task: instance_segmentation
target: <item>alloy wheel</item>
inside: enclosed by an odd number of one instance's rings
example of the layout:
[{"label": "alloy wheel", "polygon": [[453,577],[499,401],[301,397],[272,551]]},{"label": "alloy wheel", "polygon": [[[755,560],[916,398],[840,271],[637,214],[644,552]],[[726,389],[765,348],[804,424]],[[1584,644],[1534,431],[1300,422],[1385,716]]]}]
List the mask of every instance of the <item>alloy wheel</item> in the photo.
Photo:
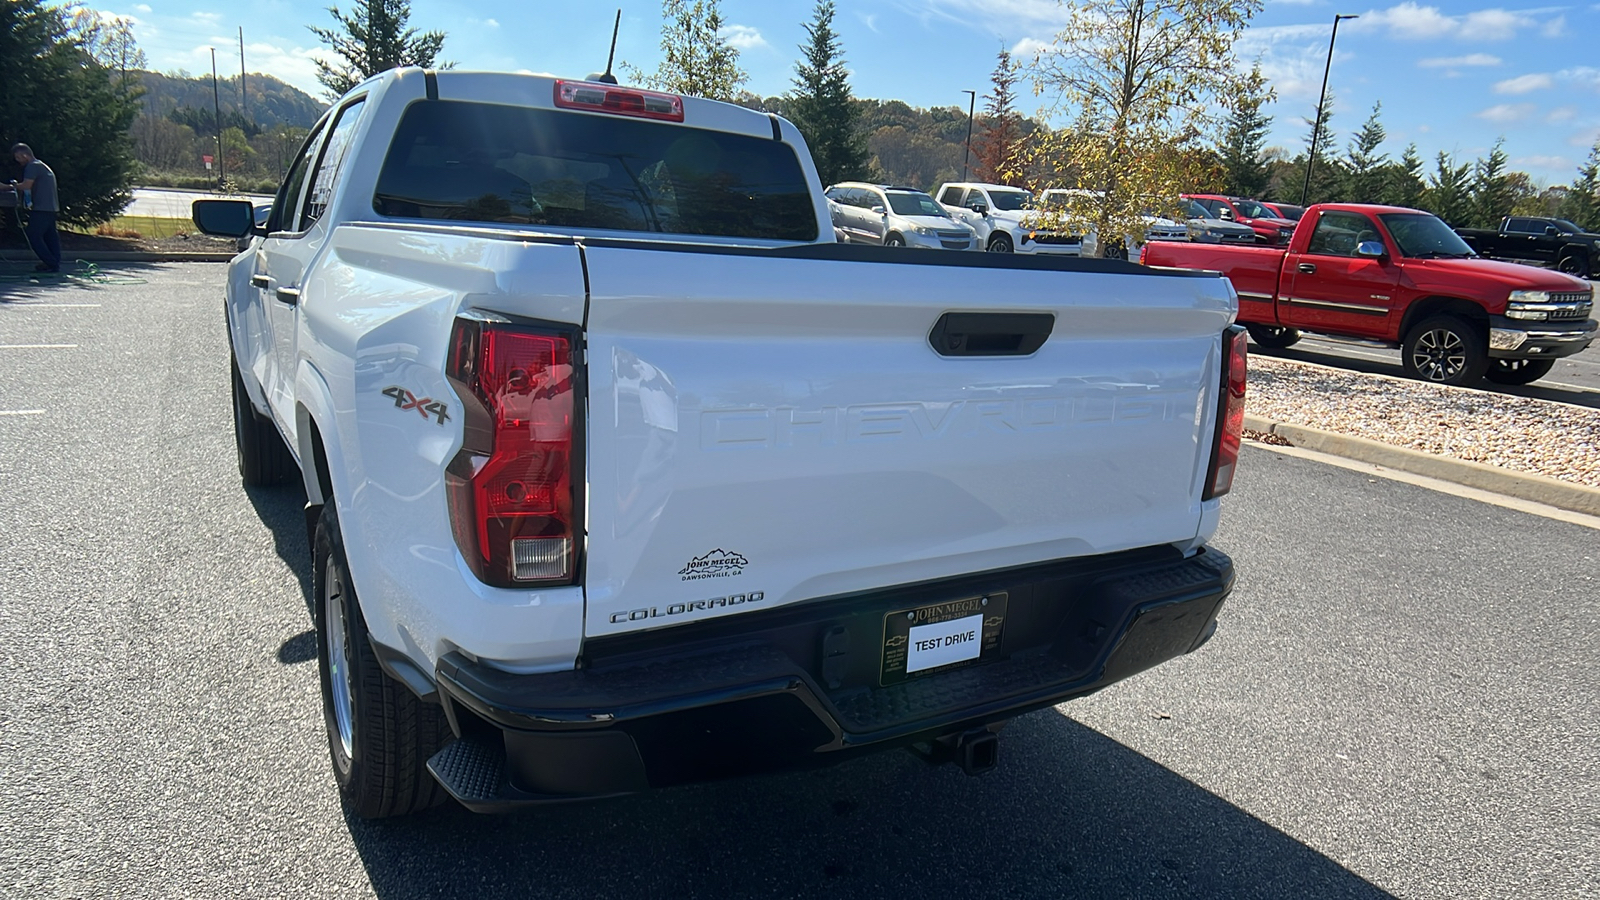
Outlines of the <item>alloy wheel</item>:
[{"label": "alloy wheel", "polygon": [[1438,382],[1453,379],[1464,371],[1467,364],[1467,349],[1462,337],[1450,329],[1436,328],[1426,332],[1419,337],[1412,353],[1412,365],[1425,380]]},{"label": "alloy wheel", "polygon": [[340,744],[346,759],[353,759],[353,688],[348,629],[349,624],[346,616],[342,572],[330,557],[328,562],[324,581],[326,588],[323,600],[327,633],[328,670],[333,711]]}]

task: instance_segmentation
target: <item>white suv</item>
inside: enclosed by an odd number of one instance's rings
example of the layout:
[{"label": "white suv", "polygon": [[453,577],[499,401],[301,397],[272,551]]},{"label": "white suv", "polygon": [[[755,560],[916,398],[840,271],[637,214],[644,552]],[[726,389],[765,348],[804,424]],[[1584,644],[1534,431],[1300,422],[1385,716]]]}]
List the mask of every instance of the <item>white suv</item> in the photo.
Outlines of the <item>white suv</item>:
[{"label": "white suv", "polygon": [[939,203],[958,220],[969,226],[977,233],[983,248],[989,251],[1080,256],[1082,236],[1036,228],[1032,194],[1024,189],[995,184],[977,183],[948,183],[940,186],[936,193]]},{"label": "white suv", "polygon": [[829,187],[825,193],[833,223],[853,243],[879,244],[887,246],[959,250],[977,249],[981,247],[972,228],[957,221],[928,194],[915,188],[847,182]]}]

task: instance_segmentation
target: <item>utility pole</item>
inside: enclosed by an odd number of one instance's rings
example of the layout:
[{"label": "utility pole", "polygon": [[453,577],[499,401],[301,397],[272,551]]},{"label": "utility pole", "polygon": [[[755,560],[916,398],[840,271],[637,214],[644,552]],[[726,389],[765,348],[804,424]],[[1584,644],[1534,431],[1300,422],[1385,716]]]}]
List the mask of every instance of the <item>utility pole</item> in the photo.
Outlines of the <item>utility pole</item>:
[{"label": "utility pole", "polygon": [[215,48],[211,48],[211,57],[213,72],[214,111],[215,118],[216,146],[216,159],[218,166],[218,182],[219,188],[225,179],[225,162],[221,137],[222,131],[222,125],[220,115],[220,98],[217,75],[215,53]]},{"label": "utility pole", "polygon": [[242,31],[242,24],[239,28],[239,44],[241,71],[240,84],[241,111],[247,120],[249,120],[246,87],[245,56]]},{"label": "utility pole", "polygon": [[1323,115],[1328,79],[1331,68],[1331,61],[1337,34],[1338,25],[1341,20],[1358,18],[1358,15],[1341,15],[1335,14],[1332,32],[1325,68],[1325,72],[1313,127],[1311,147],[1308,155],[1304,182],[1299,204],[1304,207],[1307,203],[1312,172],[1316,158],[1317,145],[1323,123]]},{"label": "utility pole", "polygon": [[969,94],[969,120],[966,140],[961,181],[966,182],[968,175],[968,164],[970,159],[971,143],[973,127],[973,120],[975,113],[975,91],[969,90],[962,91]]}]

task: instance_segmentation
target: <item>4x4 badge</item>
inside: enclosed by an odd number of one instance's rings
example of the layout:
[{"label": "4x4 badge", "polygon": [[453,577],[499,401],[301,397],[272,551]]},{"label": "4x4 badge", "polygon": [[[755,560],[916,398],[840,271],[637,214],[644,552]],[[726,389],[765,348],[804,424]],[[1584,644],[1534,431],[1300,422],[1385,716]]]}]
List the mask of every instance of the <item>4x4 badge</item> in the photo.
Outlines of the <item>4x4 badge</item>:
[{"label": "4x4 badge", "polygon": [[436,417],[438,424],[442,426],[448,419],[447,404],[434,401],[430,397],[418,398],[410,391],[398,386],[390,386],[382,391],[383,395],[393,398],[395,407],[402,410],[416,410],[425,420],[430,416]]}]

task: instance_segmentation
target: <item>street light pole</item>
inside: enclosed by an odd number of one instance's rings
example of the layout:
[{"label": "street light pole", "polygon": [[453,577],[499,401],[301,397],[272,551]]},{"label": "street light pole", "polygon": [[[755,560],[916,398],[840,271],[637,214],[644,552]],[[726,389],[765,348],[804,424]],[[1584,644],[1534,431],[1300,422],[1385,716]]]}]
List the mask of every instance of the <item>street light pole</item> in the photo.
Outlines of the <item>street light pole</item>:
[{"label": "street light pole", "polygon": [[965,90],[961,92],[969,93],[969,119],[961,181],[966,182],[968,175],[968,165],[970,158],[972,133],[973,129],[973,120],[975,112],[975,91]]},{"label": "street light pole", "polygon": [[1321,92],[1314,122],[1311,147],[1308,155],[1305,178],[1300,199],[1300,206],[1306,206],[1312,173],[1316,157],[1318,139],[1322,126],[1328,79],[1331,68],[1331,61],[1337,34],[1338,25],[1341,20],[1359,18],[1359,15],[1341,15],[1335,14]]},{"label": "street light pole", "polygon": [[225,165],[222,140],[222,123],[220,117],[220,104],[215,54],[215,48],[211,48],[211,59],[213,71],[213,83],[216,142],[216,159],[218,166],[218,185],[221,186],[225,180]]}]

